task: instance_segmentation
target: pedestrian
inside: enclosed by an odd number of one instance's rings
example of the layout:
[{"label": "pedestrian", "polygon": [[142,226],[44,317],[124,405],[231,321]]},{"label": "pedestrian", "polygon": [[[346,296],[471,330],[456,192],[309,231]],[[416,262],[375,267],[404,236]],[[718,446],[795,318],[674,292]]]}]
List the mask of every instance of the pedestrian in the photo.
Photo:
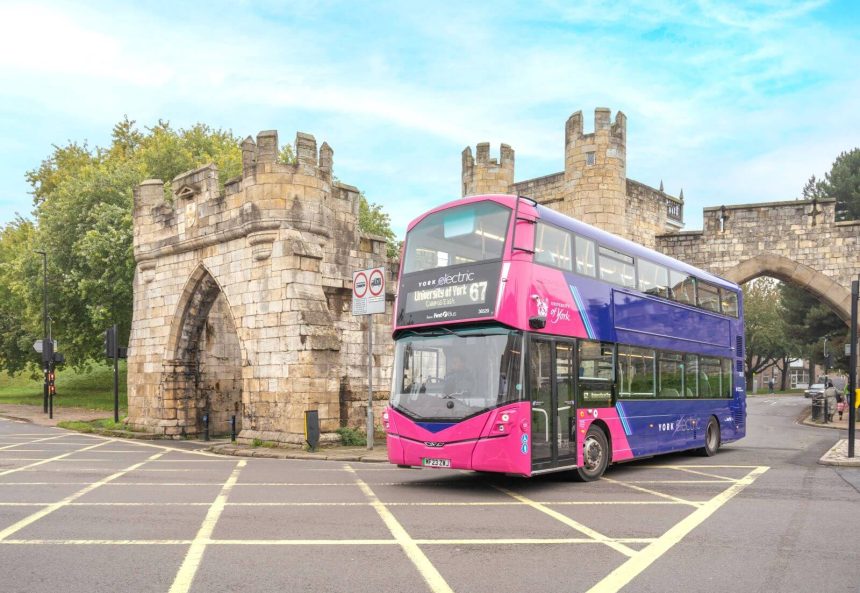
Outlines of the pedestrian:
[{"label": "pedestrian", "polygon": [[775,382],[773,376],[770,377],[768,385],[769,385],[769,393],[772,394],[774,393],[774,386]]},{"label": "pedestrian", "polygon": [[[832,381],[828,380],[825,387],[824,396],[825,410],[828,411],[827,415],[829,421],[832,421],[833,415],[832,408],[828,407],[831,401],[836,401],[837,395],[837,391],[834,387]],[[839,405],[837,402],[836,410],[840,415],[840,420],[842,417],[842,412],[839,412]]]}]

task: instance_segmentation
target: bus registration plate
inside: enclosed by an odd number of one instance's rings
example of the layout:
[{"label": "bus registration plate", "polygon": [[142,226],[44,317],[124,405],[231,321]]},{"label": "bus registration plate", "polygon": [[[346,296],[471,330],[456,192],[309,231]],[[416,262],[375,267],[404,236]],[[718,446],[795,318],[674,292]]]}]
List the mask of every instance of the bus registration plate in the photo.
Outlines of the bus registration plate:
[{"label": "bus registration plate", "polygon": [[423,466],[428,467],[448,468],[452,466],[449,459],[433,458],[422,458]]}]

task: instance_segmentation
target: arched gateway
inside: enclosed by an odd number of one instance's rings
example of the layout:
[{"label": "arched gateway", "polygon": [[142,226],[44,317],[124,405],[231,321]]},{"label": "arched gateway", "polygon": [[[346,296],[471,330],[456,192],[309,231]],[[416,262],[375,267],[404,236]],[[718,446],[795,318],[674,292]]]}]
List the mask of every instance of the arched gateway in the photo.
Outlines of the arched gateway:
[{"label": "arched gateway", "polygon": [[[329,435],[341,425],[363,425],[367,398],[365,318],[352,317],[349,310],[352,270],[388,265],[384,238],[361,234],[357,227],[359,190],[332,178],[333,150],[324,142],[318,151],[314,137],[299,132],[296,139],[296,164],[279,163],[277,133],[269,131],[243,141],[243,174],[221,186],[213,164],[178,176],[171,184],[172,202],[164,199],[164,183],[157,179],[144,182],[134,192],[134,255],[137,263],[129,364],[129,423],[134,426],[172,436],[195,435],[203,431],[203,414],[208,414],[212,433],[226,433],[235,414],[242,441],[257,439],[297,444],[303,441],[304,411],[318,409],[322,430]],[[388,349],[381,348],[375,360],[381,406],[391,361]],[[374,342],[383,345],[388,326],[379,322]]]},{"label": "arched gateway", "polygon": [[860,273],[860,221],[836,222],[834,201],[789,201],[705,208],[703,230],[658,235],[655,242],[658,250],[741,284],[758,276],[770,276],[798,285],[826,304],[848,324],[851,310],[850,284]]}]

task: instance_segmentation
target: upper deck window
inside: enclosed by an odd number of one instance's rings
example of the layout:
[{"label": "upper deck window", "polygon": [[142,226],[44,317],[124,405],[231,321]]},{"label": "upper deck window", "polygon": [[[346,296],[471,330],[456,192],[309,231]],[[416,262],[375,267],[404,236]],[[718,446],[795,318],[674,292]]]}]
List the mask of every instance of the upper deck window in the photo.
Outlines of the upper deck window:
[{"label": "upper deck window", "polygon": [[571,234],[555,227],[539,222],[538,221],[535,236],[535,262],[551,265],[568,271],[572,270],[572,255]]},{"label": "upper deck window", "polygon": [[604,247],[599,247],[599,262],[600,278],[605,281],[614,283],[629,288],[635,288],[635,276],[634,261],[632,257],[617,251]]},{"label": "upper deck window", "polygon": [[596,277],[596,266],[595,243],[591,240],[585,238],[575,234],[575,247],[576,269],[577,273],[593,277]]},{"label": "upper deck window", "polygon": [[407,234],[403,273],[408,274],[414,272],[475,262],[500,259],[503,253],[511,211],[506,207],[491,201],[483,201],[455,207],[431,214],[421,221]]},{"label": "upper deck window", "polygon": [[670,270],[671,298],[678,302],[695,306],[696,304],[696,289],[695,285],[696,279],[692,276],[674,270]]},{"label": "upper deck window", "polygon": [[702,281],[697,281],[698,306],[706,310],[714,312],[720,312],[720,297],[718,287],[709,284]]},{"label": "upper deck window", "polygon": [[738,297],[736,292],[724,288],[720,289],[722,308],[722,312],[726,315],[738,317]]},{"label": "upper deck window", "polygon": [[639,258],[638,263],[638,272],[639,290],[648,294],[665,298],[669,297],[669,281],[667,268]]}]

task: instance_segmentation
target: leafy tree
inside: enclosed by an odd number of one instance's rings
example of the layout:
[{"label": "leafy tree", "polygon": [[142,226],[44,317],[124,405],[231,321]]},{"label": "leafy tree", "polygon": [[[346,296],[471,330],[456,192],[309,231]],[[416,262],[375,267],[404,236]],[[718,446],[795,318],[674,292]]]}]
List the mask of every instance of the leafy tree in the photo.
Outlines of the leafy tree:
[{"label": "leafy tree", "polygon": [[820,183],[822,192],[825,196],[836,200],[840,218],[844,220],[855,220],[860,219],[860,148],[854,148],[853,150],[841,153],[834,162],[830,171],[825,174],[825,180]]},{"label": "leafy tree", "polygon": [[[0,367],[10,372],[22,371],[35,358],[31,346],[34,341],[42,336],[42,316],[25,315],[28,308],[28,300],[34,289],[33,285],[37,284],[40,291],[42,282],[41,256],[33,253],[35,232],[33,224],[29,221],[19,218],[0,229]],[[37,304],[43,303],[40,297]]]},{"label": "leafy tree", "polygon": [[[186,129],[175,129],[165,120],[141,131],[127,116],[113,127],[110,145],[102,148],[74,142],[54,147],[52,153],[36,168],[26,173],[34,198],[34,222],[19,219],[0,229],[0,368],[12,373],[37,366],[38,358],[32,350],[32,342],[42,336],[42,258],[34,250],[46,250],[48,257],[49,314],[53,321],[52,331],[68,361],[78,367],[101,357],[102,331],[115,322],[120,328],[120,341],[126,341],[131,325],[132,284],[134,273],[132,230],[132,188],[147,178],[165,179],[165,194],[169,198],[169,181],[182,172],[215,162],[221,183],[241,173],[241,141],[230,132],[199,124]],[[386,237],[390,256],[400,252],[387,213],[361,196],[359,227],[365,232]],[[282,147],[280,158],[287,163],[296,162],[293,148],[288,144]]]},{"label": "leafy tree", "polygon": [[786,335],[783,309],[780,300],[779,284],[776,280],[769,278],[758,278],[743,286],[746,345],[745,375],[748,390],[752,389],[753,376],[783,359],[786,347]]},{"label": "leafy tree", "polygon": [[396,240],[396,234],[392,231],[389,215],[383,211],[381,205],[369,202],[362,191],[360,197],[358,226],[361,231],[366,233],[383,237],[386,239],[387,247],[387,254],[389,258],[399,258],[401,247],[401,242]]},{"label": "leafy tree", "polygon": [[813,174],[807,181],[802,190],[801,199],[807,200],[811,200],[815,199],[820,200],[826,198],[827,196],[825,189],[825,181],[818,179]]},{"label": "leafy tree", "polygon": [[847,362],[842,354],[844,345],[849,339],[849,331],[845,324],[828,306],[821,303],[813,296],[797,286],[783,283],[780,288],[780,295],[785,313],[786,332],[789,340],[798,345],[802,355],[810,361],[809,376],[814,381],[813,364],[824,364],[823,337],[828,336],[828,352],[833,354],[834,367],[843,369]]},{"label": "leafy tree", "polygon": [[34,248],[48,251],[49,307],[55,335],[68,361],[78,366],[101,356],[102,331],[117,322],[124,342],[130,330],[134,266],[132,250],[132,188],[146,178],[159,178],[168,182],[180,173],[214,162],[219,169],[222,182],[241,173],[240,141],[230,132],[198,124],[186,129],[174,129],[165,120],[141,132],[127,117],[114,127],[109,147],[91,149],[86,143],[57,146],[39,167],[26,174],[33,191],[35,224],[19,221],[3,228],[0,243],[0,368],[14,372],[37,360],[31,351],[32,337],[41,335],[42,284],[41,257],[33,253]]}]

